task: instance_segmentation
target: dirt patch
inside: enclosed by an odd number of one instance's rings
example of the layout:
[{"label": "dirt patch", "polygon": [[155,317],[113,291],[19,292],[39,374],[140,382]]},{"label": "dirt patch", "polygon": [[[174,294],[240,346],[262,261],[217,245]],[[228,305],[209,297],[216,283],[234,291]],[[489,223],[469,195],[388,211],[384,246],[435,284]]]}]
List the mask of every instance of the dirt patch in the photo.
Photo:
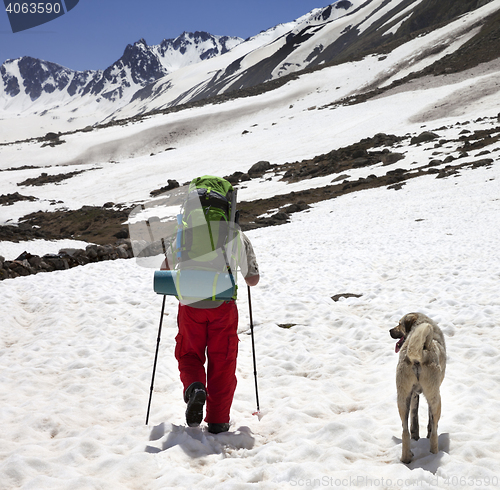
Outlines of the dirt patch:
[{"label": "dirt patch", "polygon": [[26,196],[22,195],[17,192],[15,193],[0,195],[0,205],[11,205],[15,203],[15,202],[24,201],[34,201],[38,200],[36,197],[32,196]]},{"label": "dirt patch", "polygon": [[127,221],[130,209],[113,209],[111,202],[103,207],[85,206],[78,210],[49,212],[39,211],[28,215],[22,218],[18,226],[0,226],[0,240],[19,241],[30,240],[35,238],[51,240],[58,239],[75,239],[103,245],[108,244],[113,244],[119,239],[128,238],[128,227],[122,223]]},{"label": "dirt patch", "polygon": [[348,293],[343,293],[341,294],[337,294],[333,296],[332,297],[331,299],[336,302],[343,298],[358,298],[362,297],[362,294]]},{"label": "dirt patch", "polygon": [[76,171],[62,174],[50,175],[44,172],[39,177],[26,179],[26,180],[16,185],[20,186],[40,186],[48,184],[57,183],[73,177],[82,173],[92,170],[97,170],[95,169],[88,169],[86,170]]},{"label": "dirt patch", "polygon": [[0,172],[9,171],[30,170],[28,169],[39,169],[39,167],[31,165],[23,165],[23,166],[4,169],[0,169]]}]

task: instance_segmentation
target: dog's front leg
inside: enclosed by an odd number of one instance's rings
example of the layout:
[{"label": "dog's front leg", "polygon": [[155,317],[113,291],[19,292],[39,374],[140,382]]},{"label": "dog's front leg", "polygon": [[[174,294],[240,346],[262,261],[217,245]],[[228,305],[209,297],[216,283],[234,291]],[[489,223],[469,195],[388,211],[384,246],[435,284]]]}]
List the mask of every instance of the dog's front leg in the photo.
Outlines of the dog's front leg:
[{"label": "dog's front leg", "polygon": [[402,437],[402,454],[401,461],[404,463],[410,463],[413,456],[413,454],[410,449],[410,433],[408,429],[408,421],[412,395],[411,397],[411,393],[406,396],[398,396],[398,407],[400,416],[402,423],[403,428]]},{"label": "dog's front leg", "polygon": [[418,416],[419,400],[419,393],[414,389],[411,396],[411,405],[410,409],[411,423],[410,429],[411,433],[411,438],[417,441],[419,440],[419,420]]}]

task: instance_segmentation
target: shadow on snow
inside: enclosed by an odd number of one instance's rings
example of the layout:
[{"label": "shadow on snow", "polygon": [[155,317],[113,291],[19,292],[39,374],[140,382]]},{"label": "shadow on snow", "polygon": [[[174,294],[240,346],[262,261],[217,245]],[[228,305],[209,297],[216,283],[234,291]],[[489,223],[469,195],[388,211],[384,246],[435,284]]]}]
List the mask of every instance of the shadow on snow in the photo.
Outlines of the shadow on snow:
[{"label": "shadow on snow", "polygon": [[254,447],[255,440],[250,429],[245,426],[240,427],[235,431],[217,434],[217,435],[209,433],[206,428],[192,428],[170,424],[161,423],[160,425],[153,427],[150,436],[150,441],[155,441],[154,445],[147,445],[145,451],[149,453],[157,453],[168,450],[174,447],[179,446],[189,457],[196,458],[214,454],[221,454],[228,449],[250,449]]}]

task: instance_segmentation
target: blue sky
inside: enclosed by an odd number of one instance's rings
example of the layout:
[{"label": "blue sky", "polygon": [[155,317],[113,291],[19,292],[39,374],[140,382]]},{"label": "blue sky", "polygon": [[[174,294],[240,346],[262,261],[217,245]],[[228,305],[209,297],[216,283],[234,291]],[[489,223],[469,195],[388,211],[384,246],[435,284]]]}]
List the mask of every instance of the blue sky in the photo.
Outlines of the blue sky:
[{"label": "blue sky", "polygon": [[[159,44],[163,39],[175,38],[184,31],[204,31],[217,35],[226,35],[247,38],[278,24],[293,20],[318,7],[324,7],[334,0],[123,0],[81,0],[73,9],[55,20],[22,32],[12,33],[4,5],[0,6],[0,65],[7,59],[29,56],[57,63],[75,70],[104,69],[121,57],[126,46],[142,38],[150,45]],[[16,0],[20,2],[31,0]]]}]

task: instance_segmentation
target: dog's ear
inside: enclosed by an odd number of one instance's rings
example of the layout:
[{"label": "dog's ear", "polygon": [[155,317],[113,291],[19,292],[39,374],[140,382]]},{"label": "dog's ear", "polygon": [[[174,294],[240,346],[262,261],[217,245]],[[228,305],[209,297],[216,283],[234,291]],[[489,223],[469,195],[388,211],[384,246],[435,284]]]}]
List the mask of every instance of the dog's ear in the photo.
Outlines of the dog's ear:
[{"label": "dog's ear", "polygon": [[418,315],[415,313],[411,313],[406,315],[405,316],[402,323],[407,333],[408,332],[410,331],[412,327],[418,319]]}]

